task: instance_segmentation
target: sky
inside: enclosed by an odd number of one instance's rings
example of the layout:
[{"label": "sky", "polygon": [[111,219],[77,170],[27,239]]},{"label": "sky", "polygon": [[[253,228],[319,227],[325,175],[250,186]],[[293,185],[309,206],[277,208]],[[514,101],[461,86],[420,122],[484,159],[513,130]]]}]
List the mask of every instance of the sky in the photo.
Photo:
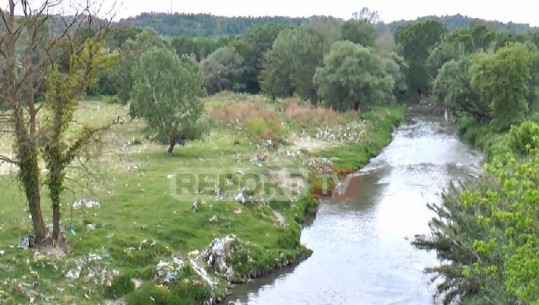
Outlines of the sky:
[{"label": "sky", "polygon": [[527,23],[533,26],[539,26],[539,14],[534,0],[506,0],[502,1],[496,0],[452,0],[365,0],[359,1],[347,0],[255,0],[120,0],[120,8],[117,13],[120,18],[138,15],[143,12],[169,12],[190,13],[208,13],[225,16],[272,16],[277,15],[281,16],[304,17],[315,15],[329,15],[346,19],[351,18],[353,12],[359,11],[363,6],[378,11],[382,20],[388,22],[403,19],[415,19],[420,16],[435,15],[450,15],[459,14],[490,20],[496,20],[504,22]]}]

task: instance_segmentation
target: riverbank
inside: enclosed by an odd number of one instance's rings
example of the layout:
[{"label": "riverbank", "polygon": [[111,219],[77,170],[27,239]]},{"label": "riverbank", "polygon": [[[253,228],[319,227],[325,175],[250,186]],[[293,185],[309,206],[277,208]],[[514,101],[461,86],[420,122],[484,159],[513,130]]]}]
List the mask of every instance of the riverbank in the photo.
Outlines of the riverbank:
[{"label": "riverbank", "polygon": [[[127,108],[102,102],[83,102],[78,113],[89,121],[105,121],[119,116],[123,123],[115,127],[107,138],[101,160],[86,165],[93,173],[90,179],[81,169],[70,172],[69,190],[64,197],[63,223],[73,250],[66,256],[21,249],[17,245],[28,232],[30,224],[25,211],[26,206],[12,174],[0,176],[2,221],[0,228],[0,273],[7,276],[0,281],[0,299],[2,304],[32,303],[37,304],[103,304],[110,300],[125,300],[129,304],[178,304],[199,304],[209,300],[216,301],[224,296],[230,282],[244,282],[286,265],[294,264],[310,255],[311,251],[300,244],[300,226],[306,215],[316,212],[318,201],[315,186],[320,184],[312,173],[336,173],[340,175],[356,170],[389,143],[393,127],[403,120],[403,109],[397,106],[376,108],[361,114],[353,113],[338,114],[326,109],[313,108],[297,100],[288,100],[270,103],[260,96],[222,94],[206,100],[209,134],[202,140],[190,141],[167,156],[165,146],[152,143],[141,134],[144,123],[126,118]],[[250,189],[246,176],[265,184]],[[195,180],[181,185],[187,174]],[[9,143],[2,143],[0,149],[8,149]]]}]

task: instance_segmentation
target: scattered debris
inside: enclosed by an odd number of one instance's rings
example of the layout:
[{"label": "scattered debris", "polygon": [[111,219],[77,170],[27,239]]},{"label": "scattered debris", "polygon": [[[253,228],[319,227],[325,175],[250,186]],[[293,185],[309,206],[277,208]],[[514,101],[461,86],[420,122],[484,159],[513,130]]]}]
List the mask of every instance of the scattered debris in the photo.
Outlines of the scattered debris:
[{"label": "scattered debris", "polygon": [[217,215],[213,215],[209,220],[210,223],[215,223],[219,220],[218,219]]},{"label": "scattered debris", "polygon": [[33,235],[29,234],[28,233],[18,245],[18,247],[23,249],[26,250],[34,248],[34,241],[35,237]]},{"label": "scattered debris", "polygon": [[85,208],[97,208],[101,207],[101,204],[99,202],[92,200],[84,198],[83,199],[73,202],[72,206],[74,209]]},{"label": "scattered debris", "polygon": [[243,187],[235,194],[234,193],[233,199],[234,197],[234,201],[244,204],[247,200],[247,188]]},{"label": "scattered debris", "polygon": [[87,224],[86,226],[86,230],[88,231],[92,231],[96,229],[96,224]]},{"label": "scattered debris", "polygon": [[279,212],[275,210],[273,210],[273,215],[276,222],[279,226],[283,226],[283,227],[287,225],[286,221],[283,215]]},{"label": "scattered debris", "polygon": [[192,206],[192,211],[197,212],[199,211],[199,202],[198,200],[194,202]]},{"label": "scattered debris", "polygon": [[326,158],[311,158],[306,161],[306,166],[310,168],[314,173],[322,174],[325,173],[332,173],[333,171],[332,161]]},{"label": "scattered debris", "polygon": [[166,285],[180,279],[178,277],[182,270],[185,265],[185,263],[182,259],[177,257],[173,257],[171,261],[161,261],[157,264],[156,269],[156,282],[161,285]]},{"label": "scattered debris", "polygon": [[215,239],[202,251],[201,256],[206,262],[208,265],[216,267],[218,271],[223,274],[230,279],[234,275],[234,271],[231,266],[227,265],[227,260],[234,252],[234,248],[238,241],[238,238],[234,235],[228,235],[223,238],[219,238]]}]

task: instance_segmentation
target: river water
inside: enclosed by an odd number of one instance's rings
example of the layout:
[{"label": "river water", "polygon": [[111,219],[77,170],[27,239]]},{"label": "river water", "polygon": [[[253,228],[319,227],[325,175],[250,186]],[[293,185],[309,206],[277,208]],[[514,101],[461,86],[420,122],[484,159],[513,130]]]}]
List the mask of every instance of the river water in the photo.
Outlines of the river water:
[{"label": "river water", "polygon": [[440,194],[449,182],[480,173],[482,156],[479,152],[460,142],[455,133],[454,127],[439,118],[420,115],[415,115],[395,130],[392,142],[384,150],[356,175],[348,187],[346,195],[336,200],[322,202],[315,220],[302,230],[302,243],[314,251],[311,257],[294,268],[285,269],[250,284],[236,287],[230,298],[235,304],[263,305],[280,304],[336,305],[340,304],[405,305],[433,304],[433,286],[429,284],[429,276],[423,273],[424,268],[437,263],[434,254],[415,250],[410,244],[410,240],[417,234],[428,232],[428,221],[432,216],[425,203],[440,202]]}]

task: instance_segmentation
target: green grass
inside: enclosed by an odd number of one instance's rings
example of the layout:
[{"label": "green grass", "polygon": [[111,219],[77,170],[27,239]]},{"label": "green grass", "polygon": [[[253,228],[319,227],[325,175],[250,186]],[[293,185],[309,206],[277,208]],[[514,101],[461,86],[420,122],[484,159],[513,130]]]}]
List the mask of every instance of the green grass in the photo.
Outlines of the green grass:
[{"label": "green grass", "polygon": [[[175,256],[186,257],[190,251],[203,249],[215,238],[234,234],[243,242],[230,261],[237,274],[235,280],[240,281],[252,276],[261,276],[276,268],[296,262],[310,255],[310,251],[300,244],[300,225],[306,215],[316,212],[318,202],[310,194],[297,202],[279,201],[266,204],[208,200],[200,202],[198,212],[192,211],[193,199],[180,200],[171,193],[171,177],[190,169],[213,168],[224,170],[262,173],[285,168],[302,168],[307,157],[332,157],[337,167],[357,169],[383,148],[390,140],[392,128],[402,119],[403,111],[398,107],[376,108],[362,115],[368,129],[362,143],[329,143],[330,148],[290,158],[277,151],[269,151],[269,162],[253,162],[252,158],[257,152],[256,144],[246,140],[234,145],[238,138],[242,139],[246,136],[235,129],[215,128],[204,139],[188,142],[185,147],[177,147],[172,155],[166,155],[166,147],[150,142],[140,132],[145,124],[127,118],[127,107],[92,100],[82,102],[78,114],[79,120],[88,123],[101,124],[120,116],[124,124],[115,126],[107,136],[101,157],[87,164],[92,172],[91,177],[77,167],[70,169],[68,187],[64,193],[62,225],[73,228],[66,233],[73,251],[63,258],[48,254],[38,255],[15,247],[24,235],[30,233],[31,224],[27,214],[25,200],[13,174],[0,176],[0,254],[0,304],[22,304],[33,300],[35,304],[100,304],[107,298],[125,298],[132,304],[146,304],[151,296],[157,304],[195,304],[207,299],[212,294],[222,297],[227,283],[222,279],[218,288],[213,292],[205,285],[198,284],[198,277],[189,267],[185,268],[181,276],[185,280],[178,283],[168,290],[157,287],[153,282],[156,264]],[[247,95],[219,95],[208,102],[209,107],[228,102],[238,103],[263,99]],[[102,204],[101,208],[70,210],[70,203],[82,197],[94,198]],[[72,282],[66,279],[66,273],[75,267],[78,260],[85,262],[80,279]],[[43,188],[43,206],[46,222],[50,223],[50,204]],[[107,275],[104,283],[84,277],[95,270]],[[286,226],[279,225],[275,218],[276,211],[284,218]],[[5,150],[11,146],[6,139],[0,139],[1,148]],[[142,280],[142,286],[136,291],[132,279]],[[294,150],[293,145],[283,145],[280,150]],[[134,140],[142,144],[126,146],[126,142]],[[112,277],[112,270],[118,271],[119,275]],[[277,104],[267,108],[273,109],[281,106]],[[296,131],[285,128],[290,134]],[[100,257],[93,262],[90,257]],[[88,231],[88,225],[96,229]]]},{"label": "green grass", "polygon": [[462,117],[457,121],[458,129],[459,127],[458,134],[463,141],[480,149],[485,153],[488,158],[490,158],[496,155],[504,154],[511,151],[509,132],[498,132],[491,128],[491,126],[487,123],[481,123],[467,117]]}]

